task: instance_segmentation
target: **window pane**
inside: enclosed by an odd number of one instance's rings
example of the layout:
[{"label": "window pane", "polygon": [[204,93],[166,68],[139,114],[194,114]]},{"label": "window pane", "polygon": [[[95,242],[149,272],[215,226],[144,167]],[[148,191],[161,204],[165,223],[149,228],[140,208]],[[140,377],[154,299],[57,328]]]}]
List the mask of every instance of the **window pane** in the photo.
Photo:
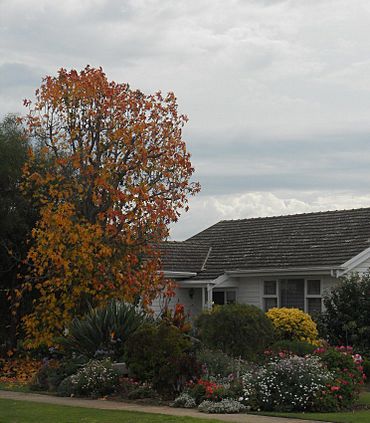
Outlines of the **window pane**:
[{"label": "window pane", "polygon": [[277,298],[264,298],[264,310],[267,311],[271,308],[277,307]]},{"label": "window pane", "polygon": [[226,291],[226,300],[227,304],[235,304],[236,302],[236,291]]},{"label": "window pane", "polygon": [[304,310],[304,279],[289,279],[287,280],[281,280],[280,285],[281,307],[296,308],[300,308],[298,309]]},{"label": "window pane", "polygon": [[224,305],[225,303],[225,292],[223,291],[213,291],[213,303],[216,305]]},{"label": "window pane", "polygon": [[307,298],[308,312],[309,314],[313,314],[320,313],[322,309],[322,303],[321,298]]},{"label": "window pane", "polygon": [[276,281],[264,281],[264,295],[276,295]]},{"label": "window pane", "polygon": [[321,281],[319,280],[308,280],[307,283],[307,294],[310,295],[320,295],[320,291]]}]

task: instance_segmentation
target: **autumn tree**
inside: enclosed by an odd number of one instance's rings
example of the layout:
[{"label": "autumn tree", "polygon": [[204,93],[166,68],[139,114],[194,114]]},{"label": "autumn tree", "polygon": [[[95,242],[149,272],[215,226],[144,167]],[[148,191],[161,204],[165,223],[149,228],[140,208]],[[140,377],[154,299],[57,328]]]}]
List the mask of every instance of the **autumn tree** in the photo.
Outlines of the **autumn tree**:
[{"label": "autumn tree", "polygon": [[159,270],[158,256],[152,245],[168,236],[168,225],[178,219],[181,210],[187,208],[187,198],[199,190],[199,184],[190,182],[193,169],[181,131],[188,118],[179,113],[174,93],[164,96],[159,92],[149,96],[127,85],[109,81],[101,69],[87,67],[80,72],[60,69],[57,77],[47,76],[36,93],[36,102],[24,101],[29,110],[27,119],[30,135],[42,145],[43,161],[36,163],[31,156],[24,170],[24,190],[36,192],[35,199],[41,208],[41,217],[32,233],[33,245],[29,253],[30,275],[23,288],[38,292],[33,311],[24,321],[31,345],[50,344],[54,335],[60,333],[73,316],[82,315],[88,304],[95,305],[113,297],[148,305],[159,292],[168,288]]}]

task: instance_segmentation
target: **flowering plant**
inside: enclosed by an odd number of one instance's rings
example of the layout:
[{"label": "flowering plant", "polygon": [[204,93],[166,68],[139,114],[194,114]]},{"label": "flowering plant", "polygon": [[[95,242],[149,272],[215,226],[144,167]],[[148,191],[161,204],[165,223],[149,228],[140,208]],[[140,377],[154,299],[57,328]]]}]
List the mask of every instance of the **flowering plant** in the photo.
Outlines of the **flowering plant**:
[{"label": "flowering plant", "polygon": [[351,346],[342,346],[333,348],[319,348],[315,350],[315,353],[333,374],[333,379],[322,391],[317,404],[317,409],[324,410],[333,410],[349,408],[358,397],[360,388],[366,378],[363,369],[363,359],[359,354],[355,354]]},{"label": "flowering plant", "polygon": [[198,404],[204,400],[208,400],[217,402],[229,396],[228,390],[230,387],[230,383],[219,383],[212,380],[199,379],[195,382],[189,382],[187,388],[187,393],[194,398],[197,404]]},{"label": "flowering plant", "polygon": [[242,377],[243,385],[243,394],[239,401],[255,410],[261,409],[265,410],[288,411],[304,411],[313,408],[317,397],[320,393],[332,379],[333,375],[325,366],[321,361],[319,357],[311,356],[302,357],[285,355],[275,357],[265,364],[254,368],[245,373]]},{"label": "flowering plant", "polygon": [[103,361],[93,360],[90,361],[75,374],[63,380],[58,389],[59,394],[66,396],[72,395],[85,396],[90,396],[95,397],[109,394],[115,391],[119,384],[119,377],[117,372],[113,369],[111,361],[107,359]]}]

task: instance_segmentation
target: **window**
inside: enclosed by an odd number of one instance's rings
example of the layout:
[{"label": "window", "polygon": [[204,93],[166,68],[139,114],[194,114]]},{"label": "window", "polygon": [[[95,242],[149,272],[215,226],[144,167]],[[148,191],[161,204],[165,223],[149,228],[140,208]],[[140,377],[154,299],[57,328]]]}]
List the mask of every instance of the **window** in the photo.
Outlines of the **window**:
[{"label": "window", "polygon": [[276,296],[276,288],[277,282],[274,280],[270,281],[265,281],[264,284],[264,295],[271,295]]},{"label": "window", "polygon": [[319,280],[307,280],[307,295],[320,295],[321,293],[321,281]]},{"label": "window", "polygon": [[230,290],[226,291],[226,303],[229,304],[235,304],[236,302],[236,291],[233,291]]},{"label": "window", "polygon": [[316,314],[322,312],[321,284],[321,280],[306,280],[306,287],[307,290],[306,295],[306,311],[310,314]]},{"label": "window", "polygon": [[275,280],[267,280],[269,281],[264,281],[264,285],[263,290],[264,294],[263,299],[263,307],[265,311],[267,311],[271,308],[277,307],[278,305],[277,288],[277,281]]},{"label": "window", "polygon": [[236,303],[236,290],[230,289],[226,289],[228,290],[213,290],[212,296],[214,305],[219,305],[232,304]]},{"label": "window", "polygon": [[322,303],[321,298],[307,298],[307,311],[309,314],[313,314],[320,313],[322,310]]},{"label": "window", "polygon": [[285,279],[280,281],[280,307],[298,308],[304,310],[305,306],[304,283],[304,279]]},{"label": "window", "polygon": [[277,298],[264,298],[264,310],[267,311],[272,308],[278,307],[277,306]]},{"label": "window", "polygon": [[277,307],[298,308],[310,314],[315,314],[322,311],[321,286],[321,279],[306,279],[290,278],[292,279],[268,280],[263,282],[263,309],[267,312],[270,308]]}]

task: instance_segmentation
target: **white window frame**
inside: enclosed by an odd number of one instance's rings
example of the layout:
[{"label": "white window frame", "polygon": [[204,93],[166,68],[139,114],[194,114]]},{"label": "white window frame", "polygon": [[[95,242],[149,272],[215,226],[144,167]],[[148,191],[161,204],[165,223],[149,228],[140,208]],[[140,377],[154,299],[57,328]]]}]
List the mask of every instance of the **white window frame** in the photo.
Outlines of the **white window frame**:
[{"label": "white window frame", "polygon": [[[308,277],[310,278],[301,278],[304,282],[304,311],[308,313],[308,298],[321,298],[321,310],[323,307],[322,303],[323,285],[323,278]],[[277,298],[277,307],[281,307],[280,286],[280,282],[282,279],[271,278],[267,278],[262,280],[262,308],[265,312],[265,299],[272,298]],[[308,294],[308,281],[315,281],[320,281],[320,294]],[[264,282],[271,282],[276,281],[276,291],[275,295],[271,294],[264,295]],[[283,278],[284,280],[289,279],[301,279],[298,277],[293,277],[289,277]]]},{"label": "white window frame", "polygon": [[[280,284],[278,279],[273,279],[268,278],[270,279],[264,279],[262,283],[262,295],[263,293],[262,307],[264,311],[267,311],[265,305],[265,299],[270,299],[272,298],[277,300],[277,307],[280,307],[280,294],[279,296],[280,288]],[[265,294],[264,292],[265,285],[264,287],[265,282],[275,282],[276,289],[275,294]]]},{"label": "white window frame", "polygon": [[[312,278],[314,277],[305,279],[305,312],[309,313],[308,312],[308,299],[313,298],[319,298],[321,301],[321,311],[323,308],[322,300],[323,288],[323,282],[321,278]],[[308,294],[308,282],[311,281],[319,281],[320,283],[320,290],[319,294]]]},{"label": "white window frame", "polygon": [[213,298],[213,293],[216,292],[224,292],[224,305],[228,304],[227,301],[227,292],[234,292],[235,294],[235,303],[239,302],[238,301],[237,289],[235,288],[214,288],[212,291],[212,305],[214,305]]}]

